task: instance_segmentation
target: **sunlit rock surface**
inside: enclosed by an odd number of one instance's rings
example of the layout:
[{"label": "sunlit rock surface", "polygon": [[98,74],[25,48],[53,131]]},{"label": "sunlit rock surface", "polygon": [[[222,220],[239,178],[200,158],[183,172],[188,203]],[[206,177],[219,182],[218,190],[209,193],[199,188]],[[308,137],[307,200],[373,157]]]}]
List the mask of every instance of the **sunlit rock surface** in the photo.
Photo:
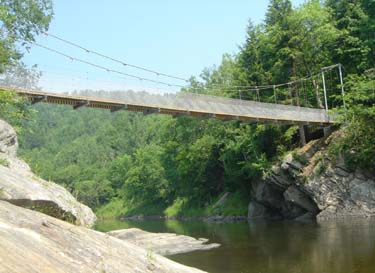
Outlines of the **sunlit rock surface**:
[{"label": "sunlit rock surface", "polygon": [[24,162],[16,157],[18,145],[16,133],[12,127],[0,119],[0,200],[4,200],[19,206],[39,211],[57,218],[65,220],[79,225],[88,226],[92,226],[97,218],[90,208],[80,203],[64,188],[54,183],[43,180],[32,173],[28,165]]},{"label": "sunlit rock surface", "polygon": [[180,273],[197,273],[203,271],[181,265],[159,255],[141,248],[132,244],[105,234],[82,227],[73,225],[38,212],[12,205],[8,202],[0,201],[0,272],[13,273],[52,273],[56,272],[73,273],[83,272],[91,273],[95,272],[102,273],[129,273],[134,272],[143,273],[147,272]]},{"label": "sunlit rock surface", "polygon": [[187,236],[183,235],[179,235],[172,233],[154,233],[148,232],[135,228],[126,229],[113,231],[108,232],[109,235],[120,239],[133,244],[162,255],[169,255],[181,253],[185,253],[200,250],[209,250],[215,248],[220,247],[220,244],[215,243],[205,244],[209,240],[203,238],[197,239]]}]

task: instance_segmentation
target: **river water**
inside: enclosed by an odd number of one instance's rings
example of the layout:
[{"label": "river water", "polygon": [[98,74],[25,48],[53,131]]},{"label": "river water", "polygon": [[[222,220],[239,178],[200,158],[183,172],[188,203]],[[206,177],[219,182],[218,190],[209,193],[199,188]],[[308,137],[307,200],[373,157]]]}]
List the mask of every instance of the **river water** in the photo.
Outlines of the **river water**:
[{"label": "river water", "polygon": [[209,238],[211,242],[221,243],[221,247],[217,249],[170,256],[167,257],[180,263],[214,273],[306,273],[375,273],[375,219],[351,219],[351,220],[329,221],[321,223],[301,223],[288,221],[229,223],[219,224],[199,222],[161,221],[127,221],[107,220],[98,223],[97,229],[103,231],[134,227],[153,232],[170,232],[197,237]]}]

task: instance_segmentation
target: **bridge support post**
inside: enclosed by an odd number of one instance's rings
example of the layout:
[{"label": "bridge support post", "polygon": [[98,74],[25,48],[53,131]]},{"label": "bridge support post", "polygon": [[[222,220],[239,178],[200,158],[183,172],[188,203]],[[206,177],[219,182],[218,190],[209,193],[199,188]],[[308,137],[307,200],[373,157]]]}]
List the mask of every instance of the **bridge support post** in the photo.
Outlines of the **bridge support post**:
[{"label": "bridge support post", "polygon": [[304,125],[299,125],[299,129],[300,141],[301,146],[304,146],[306,144],[306,140],[305,127]]},{"label": "bridge support post", "polygon": [[31,98],[31,104],[34,104],[45,101],[47,100],[47,96],[43,95],[41,96],[36,96]]},{"label": "bridge support post", "polygon": [[327,114],[328,112],[328,108],[327,93],[325,79],[324,69],[322,72],[323,89],[324,93],[325,107]]}]

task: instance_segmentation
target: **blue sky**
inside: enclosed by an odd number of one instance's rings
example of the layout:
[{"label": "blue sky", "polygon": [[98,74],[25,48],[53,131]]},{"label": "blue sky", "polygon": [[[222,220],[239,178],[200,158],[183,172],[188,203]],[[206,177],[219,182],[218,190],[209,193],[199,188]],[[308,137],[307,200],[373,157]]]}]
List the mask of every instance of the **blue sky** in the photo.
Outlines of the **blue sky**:
[{"label": "blue sky", "polygon": [[[247,23],[249,19],[256,23],[262,22],[268,4],[268,0],[242,0],[228,1],[208,0],[204,1],[194,0],[185,1],[161,0],[157,1],[147,0],[132,1],[128,0],[109,0],[105,1],[93,0],[54,0],[54,7],[55,14],[49,32],[63,38],[123,61],[173,75],[189,78],[192,74],[198,77],[203,68],[219,64],[223,53],[238,53],[238,46],[244,42]],[[173,92],[177,88],[171,88],[119,76],[84,65],[39,48],[33,47],[29,53],[25,53],[23,61],[29,65],[37,64],[44,74],[40,85],[47,91],[70,91],[84,88],[113,90],[118,89],[142,89]],[[73,56],[129,73],[173,83],[183,84],[185,83],[160,77],[116,64],[92,55],[42,35],[37,38],[37,42]],[[300,5],[304,0],[293,0],[293,5]]]}]

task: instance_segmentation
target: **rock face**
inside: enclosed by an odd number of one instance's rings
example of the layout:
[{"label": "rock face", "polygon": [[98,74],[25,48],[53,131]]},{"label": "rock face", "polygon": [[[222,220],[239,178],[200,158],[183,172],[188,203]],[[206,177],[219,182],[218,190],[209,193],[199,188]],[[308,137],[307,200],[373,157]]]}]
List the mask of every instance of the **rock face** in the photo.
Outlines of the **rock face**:
[{"label": "rock face", "polygon": [[200,250],[207,250],[215,248],[220,247],[220,244],[213,243],[209,244],[205,244],[209,240],[203,238],[197,239],[187,236],[182,235],[178,235],[171,233],[152,233],[148,232],[135,228],[126,229],[113,231],[106,233],[112,236],[125,241],[136,245],[144,249],[152,251],[158,254],[165,255],[171,255],[181,253],[185,253]]},{"label": "rock face", "polygon": [[57,218],[61,219],[84,226],[92,226],[96,219],[95,214],[86,206],[80,203],[66,190],[62,187],[54,183],[46,181],[37,177],[36,175],[32,173],[28,165],[21,160],[17,159],[16,154],[18,146],[16,133],[12,127],[5,122],[0,120],[0,159],[2,164],[0,164],[0,200],[4,200],[19,206],[36,210]]},{"label": "rock face", "polygon": [[340,135],[339,130],[327,138],[313,141],[297,151],[286,156],[282,163],[273,167],[271,173],[264,180],[253,184],[252,193],[252,201],[249,206],[249,218],[271,218],[304,220],[316,217],[320,220],[332,218],[351,216],[375,216],[375,177],[360,170],[351,171],[346,167],[342,158],[331,159],[328,155],[327,147],[332,140]]},{"label": "rock face", "polygon": [[3,153],[11,157],[16,157],[16,153],[18,148],[17,136],[15,131],[10,125],[5,122],[1,120],[0,121],[0,153]]},{"label": "rock face", "polygon": [[143,273],[147,272],[180,273],[197,273],[203,271],[181,265],[159,255],[108,235],[85,228],[73,225],[38,212],[15,206],[7,202],[0,201],[0,272],[15,273],[61,273],[94,272],[103,273],[134,272]]},{"label": "rock face", "polygon": [[248,219],[269,219],[274,217],[270,209],[259,203],[255,201],[251,201],[249,204],[248,209]]}]

